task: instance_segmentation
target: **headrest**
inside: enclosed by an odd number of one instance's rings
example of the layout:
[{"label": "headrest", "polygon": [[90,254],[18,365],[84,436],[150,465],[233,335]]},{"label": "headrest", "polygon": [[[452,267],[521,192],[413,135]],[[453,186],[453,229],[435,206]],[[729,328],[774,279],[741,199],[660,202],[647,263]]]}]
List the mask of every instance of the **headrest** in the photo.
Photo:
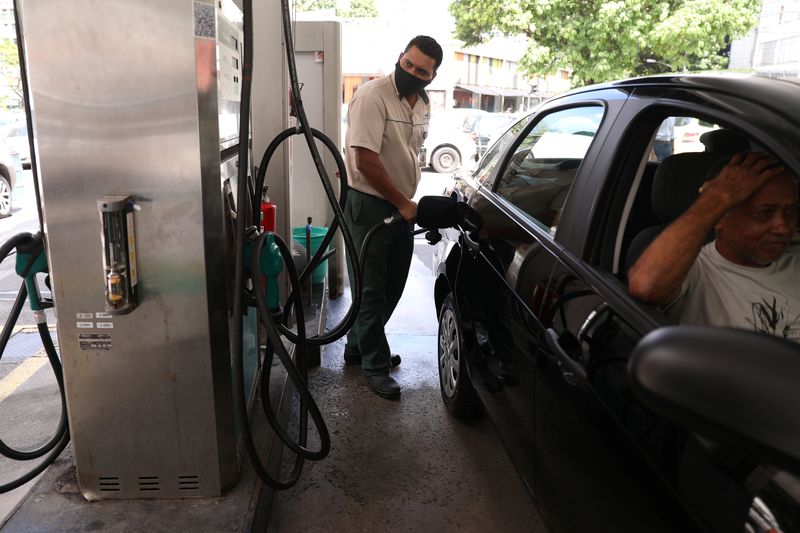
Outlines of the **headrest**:
[{"label": "headrest", "polygon": [[698,190],[705,180],[710,169],[719,159],[718,155],[700,152],[696,153],[692,152],[673,155],[666,158],[660,163],[654,175],[651,200],[654,212],[661,222],[670,223],[680,215],[695,201],[699,194]]},{"label": "headrest", "polygon": [[736,153],[749,150],[750,146],[748,139],[742,134],[733,130],[723,129],[718,129],[706,132],[700,136],[699,140],[705,147],[706,152],[720,156],[727,155],[732,155]]}]

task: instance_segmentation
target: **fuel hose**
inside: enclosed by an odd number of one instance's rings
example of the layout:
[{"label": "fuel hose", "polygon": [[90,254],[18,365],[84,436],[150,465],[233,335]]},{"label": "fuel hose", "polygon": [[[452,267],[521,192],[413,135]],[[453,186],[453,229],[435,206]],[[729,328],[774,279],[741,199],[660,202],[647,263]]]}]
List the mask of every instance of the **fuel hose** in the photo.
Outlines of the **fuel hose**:
[{"label": "fuel hose", "polygon": [[[37,466],[19,478],[0,485],[0,494],[20,487],[40,474],[60,455],[70,441],[62,367],[45,319],[44,309],[52,305],[39,299],[40,310],[36,311],[37,329],[58,385],[61,404],[61,412],[58,426],[53,436],[41,446],[32,450],[19,450],[12,447],[0,438],[0,454],[17,461],[28,461],[45,457]],[[0,361],[2,358],[24,305],[29,296],[25,280],[38,257],[44,252],[41,234],[19,233],[0,246],[0,263],[10,256],[13,250],[20,246],[25,246],[29,250],[33,250],[20,275],[23,280],[9,315],[0,334]]]}]

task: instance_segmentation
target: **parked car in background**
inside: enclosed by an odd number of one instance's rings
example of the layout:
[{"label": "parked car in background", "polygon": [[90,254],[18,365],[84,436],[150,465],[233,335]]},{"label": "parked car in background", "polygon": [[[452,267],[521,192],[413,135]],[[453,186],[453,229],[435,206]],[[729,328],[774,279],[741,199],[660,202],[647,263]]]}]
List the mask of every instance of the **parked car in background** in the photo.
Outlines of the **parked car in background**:
[{"label": "parked car in background", "polygon": [[4,140],[0,139],[0,219],[10,215],[12,211],[12,192],[16,182],[16,165],[8,147]]},{"label": "parked car in background", "polygon": [[421,166],[430,166],[438,173],[450,173],[460,168],[465,159],[470,155],[463,152],[470,149],[470,141],[468,135],[464,130],[464,123],[473,117],[490,114],[480,109],[458,108],[440,112],[432,112],[427,134],[420,155],[419,162]]},{"label": "parked car in background", "polygon": [[464,132],[467,133],[474,146],[468,146],[472,152],[469,156],[473,161],[477,161],[486,151],[490,145],[490,139],[495,136],[504,132],[519,118],[507,113],[488,113],[488,114],[469,117],[465,120],[463,127]]},{"label": "parked car in background", "polygon": [[696,151],[702,151],[702,144],[699,139],[703,134],[716,128],[717,127],[713,124],[696,117],[676,117],[674,126],[673,153],[680,153]]},{"label": "parked car in background", "polygon": [[[549,100],[533,114],[512,125],[487,151],[473,172],[457,171],[446,193],[461,202],[458,227],[444,230],[434,250],[435,304],[439,319],[438,354],[441,395],[445,406],[459,419],[487,414],[551,532],[784,532],[800,530],[800,418],[796,413],[800,398],[800,344],[761,333],[715,327],[677,326],[660,309],[635,301],[627,290],[627,270],[654,236],[692,204],[708,171],[735,152],[747,149],[770,153],[800,177],[800,81],[720,76],[683,75],[634,79],[583,88]],[[662,122],[679,118],[707,129],[691,152],[671,155],[660,161],[652,156],[655,134]],[[763,319],[796,321],[796,314]]]},{"label": "parked car in background", "polygon": [[31,167],[30,156],[30,147],[28,137],[27,123],[23,120],[21,121],[16,121],[3,127],[2,134],[5,141],[12,154],[17,155],[23,169],[27,169]]}]

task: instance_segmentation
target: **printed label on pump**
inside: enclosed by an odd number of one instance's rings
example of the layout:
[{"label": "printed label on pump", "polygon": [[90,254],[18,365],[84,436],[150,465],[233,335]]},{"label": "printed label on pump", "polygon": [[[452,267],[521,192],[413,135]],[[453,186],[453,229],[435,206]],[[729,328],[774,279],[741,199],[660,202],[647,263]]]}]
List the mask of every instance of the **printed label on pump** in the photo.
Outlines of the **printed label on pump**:
[{"label": "printed label on pump", "polygon": [[79,346],[82,351],[95,351],[99,350],[104,351],[111,351],[112,347],[111,336],[108,334],[79,334]]},{"label": "printed label on pump", "polygon": [[[94,315],[95,318],[100,319],[111,319],[112,317],[113,316],[109,313],[105,312],[96,312]],[[92,318],[91,313],[90,316],[85,318]]]},{"label": "printed label on pump", "polygon": [[80,320],[91,319],[94,317],[93,313],[76,313],[76,318]]},{"label": "printed label on pump", "polygon": [[92,322],[77,322],[77,328],[82,329],[90,329],[94,328],[94,323]]},{"label": "printed label on pump", "polygon": [[97,328],[100,329],[113,329],[114,325],[113,326],[113,322],[97,322]]},{"label": "printed label on pump", "polygon": [[138,278],[136,262],[136,252],[135,241],[134,224],[133,211],[126,214],[127,222],[128,247],[130,271],[130,281],[131,287],[135,287],[138,282]]}]

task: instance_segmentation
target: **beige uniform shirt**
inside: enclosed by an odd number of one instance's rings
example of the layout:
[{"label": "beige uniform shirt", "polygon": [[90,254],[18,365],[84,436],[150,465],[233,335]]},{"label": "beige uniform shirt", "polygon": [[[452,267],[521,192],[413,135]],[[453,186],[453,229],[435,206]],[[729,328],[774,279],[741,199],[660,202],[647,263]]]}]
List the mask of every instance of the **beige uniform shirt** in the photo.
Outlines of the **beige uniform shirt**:
[{"label": "beige uniform shirt", "polygon": [[379,158],[398,189],[409,198],[414,196],[420,177],[420,169],[418,165],[418,154],[428,129],[430,110],[427,98],[422,92],[412,108],[406,99],[398,94],[393,74],[367,82],[356,91],[349,104],[345,162],[350,186],[359,191],[383,198],[357,169],[355,163],[355,147],[362,147],[379,154]]}]

